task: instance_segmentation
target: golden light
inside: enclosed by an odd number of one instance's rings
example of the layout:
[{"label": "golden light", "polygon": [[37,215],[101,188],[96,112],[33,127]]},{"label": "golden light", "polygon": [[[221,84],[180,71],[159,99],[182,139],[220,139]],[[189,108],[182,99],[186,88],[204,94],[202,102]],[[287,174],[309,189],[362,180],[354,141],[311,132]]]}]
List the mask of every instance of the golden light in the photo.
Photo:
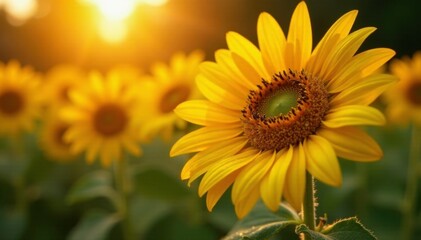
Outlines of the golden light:
[{"label": "golden light", "polygon": [[38,2],[35,0],[3,0],[1,6],[2,4],[5,11],[6,11],[9,23],[13,25],[20,25],[32,17],[37,13],[38,7]]},{"label": "golden light", "polygon": [[88,4],[94,6],[100,15],[98,30],[99,32],[99,36],[106,42],[114,44],[122,42],[128,34],[128,30],[127,22],[129,17],[135,12],[136,8],[140,5],[161,6],[169,1],[167,0],[79,0],[80,2]]},{"label": "golden light", "polygon": [[107,42],[110,43],[114,44],[122,42],[126,37],[127,36],[128,28],[125,22],[119,20],[115,21],[106,19],[104,19],[100,22],[99,29],[99,33],[101,38]]},{"label": "golden light", "polygon": [[167,3],[169,1],[167,0],[138,0],[138,1],[141,5],[142,3],[145,4],[153,6],[161,6]]},{"label": "golden light", "polygon": [[134,10],[136,5],[136,0],[92,0],[95,5],[96,5],[103,16],[108,19],[117,21],[118,20],[123,20],[130,16]]}]

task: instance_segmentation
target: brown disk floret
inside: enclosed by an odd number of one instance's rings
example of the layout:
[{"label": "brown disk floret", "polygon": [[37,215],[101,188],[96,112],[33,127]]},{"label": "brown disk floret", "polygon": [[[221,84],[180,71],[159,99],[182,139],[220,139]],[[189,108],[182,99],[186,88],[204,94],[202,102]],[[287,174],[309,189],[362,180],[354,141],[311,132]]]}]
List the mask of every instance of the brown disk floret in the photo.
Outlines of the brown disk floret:
[{"label": "brown disk floret", "polygon": [[[243,115],[242,119],[243,123],[244,134],[248,137],[250,145],[261,150],[276,150],[278,151],[291,145],[295,145],[303,141],[309,136],[316,133],[317,129],[320,127],[325,115],[329,108],[329,95],[323,81],[315,77],[308,75],[305,71],[297,72],[290,70],[288,72],[284,71],[278,74],[275,74],[270,82],[262,79],[262,84],[257,86],[258,90],[251,90],[248,97],[248,104],[242,111]],[[262,111],[262,107],[267,100],[275,94],[281,94],[288,91],[297,93],[296,105],[292,107],[287,113],[281,113],[278,115],[269,117]]]}]

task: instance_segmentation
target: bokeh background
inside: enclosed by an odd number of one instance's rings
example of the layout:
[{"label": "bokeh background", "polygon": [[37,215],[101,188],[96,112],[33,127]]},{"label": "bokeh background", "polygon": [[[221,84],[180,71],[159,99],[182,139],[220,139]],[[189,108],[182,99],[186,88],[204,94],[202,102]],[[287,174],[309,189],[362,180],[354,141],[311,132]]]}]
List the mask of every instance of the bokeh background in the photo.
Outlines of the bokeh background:
[{"label": "bokeh background", "polygon": [[[1,0],[0,5],[0,61],[5,62],[14,59],[42,73],[59,64],[71,64],[87,70],[94,69],[106,71],[116,65],[127,64],[146,72],[155,61],[168,61],[176,51],[190,52],[201,48],[206,54],[206,60],[213,60],[213,51],[226,47],[225,34],[229,31],[236,31],[256,43],[256,25],[259,12],[266,11],[273,15],[286,32],[290,17],[298,1],[288,0],[168,0],[161,5],[139,4],[125,21],[125,37],[115,37],[122,29],[110,23],[105,23],[109,32],[99,32],[104,19],[97,7],[86,0],[38,0],[34,15],[23,20],[14,18],[5,7],[7,0]],[[21,171],[20,166],[11,165],[7,153],[10,147],[4,138],[0,143],[0,239],[91,239],[92,233],[79,227],[83,218],[89,230],[89,223],[84,214],[93,209],[110,207],[104,199],[98,198],[88,201],[71,198],[76,184],[83,185],[84,177],[89,176],[87,182],[108,178],[109,173],[97,164],[87,166],[83,160],[62,164],[49,160],[36,145],[34,136],[28,135],[24,140],[31,158],[30,164],[24,171],[30,203],[28,213],[24,215],[11,210],[15,199],[13,185],[9,182],[15,172]],[[133,164],[134,188],[139,194],[133,197],[132,217],[138,219],[135,230],[142,239],[218,239],[226,234],[237,221],[227,193],[212,213],[208,213],[202,199],[198,198],[195,184],[189,189],[178,177],[185,158],[169,158],[168,153],[173,142],[182,135],[178,134],[168,142],[157,139],[144,146],[145,152],[144,157],[129,159]],[[327,214],[329,221],[355,215],[381,239],[399,239],[401,224],[401,211],[407,172],[407,162],[410,143],[410,130],[408,126],[397,127],[390,125],[380,128],[368,128],[369,132],[376,138],[384,150],[384,158],[377,163],[361,164],[341,160],[341,166],[344,172],[344,185],[339,188],[328,187],[320,183],[317,195],[320,205],[317,211],[319,215]],[[313,26],[314,42],[318,42],[330,25],[343,14],[353,9],[360,11],[353,29],[374,25],[378,30],[366,40],[361,50],[377,47],[386,47],[394,49],[399,57],[412,54],[421,48],[421,22],[419,18],[421,2],[414,0],[342,0],[308,0],[308,5]],[[416,232],[413,239],[421,235],[421,204],[416,205]],[[122,231],[117,227],[110,227],[104,239],[119,239]],[[385,108],[383,102],[379,101],[375,104],[381,109]]]}]

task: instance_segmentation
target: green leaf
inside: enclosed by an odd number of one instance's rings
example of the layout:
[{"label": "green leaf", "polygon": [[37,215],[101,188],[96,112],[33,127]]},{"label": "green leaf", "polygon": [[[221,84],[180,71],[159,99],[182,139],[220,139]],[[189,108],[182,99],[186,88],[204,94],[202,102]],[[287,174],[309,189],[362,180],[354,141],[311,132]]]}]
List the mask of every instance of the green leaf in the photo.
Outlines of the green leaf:
[{"label": "green leaf", "polygon": [[306,225],[302,224],[297,226],[296,230],[297,234],[302,233],[314,240],[356,240],[354,239],[363,240],[376,240],[376,237],[367,229],[360,223],[356,217],[340,220],[333,224],[328,226],[321,232],[317,232],[309,229]]},{"label": "green leaf", "polygon": [[137,236],[141,236],[137,239],[143,238],[144,234],[154,226],[154,224],[167,215],[173,210],[173,204],[162,200],[153,199],[149,199],[137,194],[130,199],[129,212],[129,217],[133,223],[133,229],[136,235]]},{"label": "green leaf", "polygon": [[24,231],[27,224],[27,215],[24,211],[12,208],[2,207],[0,210],[0,231],[1,239],[6,240],[14,240],[21,239]]},{"label": "green leaf", "polygon": [[105,239],[107,235],[114,225],[120,221],[121,219],[120,215],[116,213],[110,213],[100,210],[93,210],[88,212],[70,233],[68,240],[100,240]]},{"label": "green leaf", "polygon": [[152,166],[149,166],[138,171],[135,176],[136,192],[140,193],[142,196],[146,196],[151,197],[169,200],[179,199],[191,194],[189,190],[185,185],[179,178],[178,176],[175,176],[163,169],[158,169]]},{"label": "green leaf", "polygon": [[111,174],[107,171],[103,170],[99,170],[94,172],[89,173],[78,180],[70,190],[66,200],[71,204],[79,202],[84,201],[98,197],[104,197],[110,200],[118,210],[121,202],[121,199],[117,192],[113,189],[112,184],[112,178]]},{"label": "green leaf", "polygon": [[281,205],[279,210],[275,213],[272,212],[265,207],[263,203],[259,202],[249,215],[244,218],[245,219],[239,221],[224,239],[225,240],[256,239],[268,239],[273,236],[279,233],[288,227],[292,225],[296,225],[301,222],[298,216],[295,211],[284,205]]}]

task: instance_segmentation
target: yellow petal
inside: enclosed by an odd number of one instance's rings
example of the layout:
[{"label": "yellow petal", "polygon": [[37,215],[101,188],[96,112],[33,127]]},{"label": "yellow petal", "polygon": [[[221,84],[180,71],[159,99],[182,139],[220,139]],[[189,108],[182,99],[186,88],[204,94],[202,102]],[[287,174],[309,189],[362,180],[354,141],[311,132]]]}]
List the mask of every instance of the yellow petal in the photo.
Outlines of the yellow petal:
[{"label": "yellow petal", "polygon": [[240,120],[241,111],[234,111],[206,100],[191,100],[182,103],[177,106],[174,111],[178,116],[187,121],[199,125],[208,125],[224,123],[238,123]]},{"label": "yellow petal", "polygon": [[294,70],[298,70],[299,71],[304,68],[306,63],[311,55],[312,47],[312,30],[310,18],[308,11],[307,6],[303,0],[297,6],[292,16],[287,37],[286,54],[285,60],[286,66]]},{"label": "yellow petal", "polygon": [[222,180],[209,190],[206,197],[206,204],[209,211],[212,211],[213,208],[218,201],[226,190],[230,187],[236,178],[239,173],[239,170],[232,173],[224,179]]},{"label": "yellow petal", "polygon": [[312,135],[306,139],[303,145],[304,150],[306,154],[306,163],[307,169],[314,177],[323,182],[330,185],[335,186],[340,186],[342,183],[342,177],[340,167],[334,150],[331,145],[327,140],[322,137],[316,135]]},{"label": "yellow petal", "polygon": [[221,160],[216,164],[212,165],[203,177],[199,186],[199,196],[202,196],[211,188],[230,174],[243,167],[253,161],[258,155],[258,151],[254,149],[250,149],[252,150],[247,150],[236,155],[225,158]]},{"label": "yellow petal", "polygon": [[215,52],[215,59],[220,69],[228,76],[229,80],[235,82],[239,87],[238,91],[243,95],[247,95],[251,89],[256,88],[256,84],[259,84],[261,81],[261,79],[253,79],[249,78],[242,73],[238,68],[236,64],[232,58],[232,54],[231,51],[224,49],[220,49]]},{"label": "yellow petal", "polygon": [[340,41],[348,35],[352,27],[358,13],[356,9],[345,14],[334,23],[326,33],[316,47],[313,52],[307,64],[308,71],[316,75],[317,75],[321,69],[322,65],[326,60],[327,56],[331,49],[335,47],[338,43]]},{"label": "yellow petal", "polygon": [[371,49],[363,52],[353,57],[349,63],[344,66],[334,77],[329,83],[329,92],[339,92],[352,86],[359,83],[361,79],[371,74],[380,67],[393,57],[396,54],[393,50],[385,48],[379,48],[375,49]]},{"label": "yellow petal", "polygon": [[381,158],[383,154],[381,149],[379,145],[366,133],[360,129],[355,127],[343,127],[334,129],[324,128],[320,129],[317,134],[321,136],[329,141],[333,147],[337,155],[346,159],[358,161],[373,161],[377,160]]},{"label": "yellow petal", "polygon": [[257,30],[259,45],[262,55],[263,61],[265,65],[268,70],[269,74],[273,75],[274,74],[280,72],[285,69],[285,64],[283,59],[285,46],[286,42],[285,36],[281,28],[277,22],[270,14],[264,12],[259,15]]},{"label": "yellow petal", "polygon": [[306,157],[301,143],[299,146],[294,147],[292,159],[288,169],[286,177],[285,184],[284,194],[286,199],[291,205],[295,210],[300,211],[302,204],[305,192],[306,172]]},{"label": "yellow petal", "polygon": [[221,82],[216,79],[209,80],[211,79],[206,78],[202,75],[198,75],[196,78],[196,84],[198,88],[205,97],[211,101],[215,103],[223,105],[228,108],[235,110],[240,110],[244,108],[245,104],[245,96],[240,95],[236,90],[227,86],[222,82]]},{"label": "yellow petal", "polygon": [[353,85],[341,92],[337,95],[331,100],[331,104],[336,107],[355,104],[358,105],[367,105],[371,104],[374,100],[388,88],[398,80],[395,76],[386,74],[375,74],[377,75],[372,75],[363,79],[358,83]]},{"label": "yellow petal", "polygon": [[209,147],[209,146],[222,141],[233,138],[241,134],[243,130],[242,131],[241,125],[227,125],[229,126],[213,127],[204,127],[197,130],[191,132],[185,135],[174,144],[170,152],[171,157],[192,152],[197,152],[202,151]]},{"label": "yellow petal", "polygon": [[384,125],[386,121],[383,114],[378,110],[374,108],[369,106],[355,105],[349,105],[335,108],[329,112],[326,116],[326,120],[322,122],[328,127],[331,128],[337,128],[346,126],[365,125]]},{"label": "yellow petal", "polygon": [[326,58],[326,60],[323,64],[322,68],[320,72],[319,77],[324,80],[329,81],[334,77],[337,71],[341,69],[350,61],[352,57],[356,52],[367,37],[377,29],[373,27],[367,27],[358,30],[352,33],[346,37],[341,41],[333,48],[331,50]]},{"label": "yellow petal", "polygon": [[[231,56],[237,68],[241,71],[243,75],[247,77],[247,79],[250,79],[250,82],[253,82],[260,85],[262,77],[259,74],[248,62],[239,55],[235,53],[232,53]],[[252,86],[254,87],[249,90],[251,90],[257,87],[256,86]]]},{"label": "yellow petal", "polygon": [[248,197],[243,199],[243,200],[235,204],[235,212],[239,219],[241,219],[247,215],[250,212],[257,202],[260,196],[259,193],[259,186],[256,186],[250,193]]},{"label": "yellow petal", "polygon": [[228,157],[235,155],[241,150],[242,150],[248,141],[248,140],[242,137],[236,137],[238,138],[226,140],[214,145],[203,151],[198,153],[191,158],[187,163],[182,170],[181,175],[181,179],[189,179],[189,184],[207,171],[214,163],[217,164],[221,160]]},{"label": "yellow petal", "polygon": [[252,43],[248,40],[239,34],[235,32],[228,32],[226,36],[227,43],[230,50],[235,53],[242,57],[245,61],[249,63],[260,76],[268,80],[271,76],[267,72],[265,68],[263,63],[261,54],[257,47]]},{"label": "yellow petal", "polygon": [[273,211],[278,210],[281,199],[286,177],[286,174],[293,155],[293,147],[288,148],[290,149],[279,152],[276,157],[272,168],[268,174],[263,179],[261,183],[261,188],[260,188],[262,199],[266,206]]},{"label": "yellow petal", "polygon": [[276,152],[268,151],[264,151],[252,162],[243,168],[235,181],[232,191],[232,200],[234,204],[239,202],[248,197],[250,193],[256,186],[260,184],[261,179],[265,176],[267,172],[271,167],[276,155]]}]

